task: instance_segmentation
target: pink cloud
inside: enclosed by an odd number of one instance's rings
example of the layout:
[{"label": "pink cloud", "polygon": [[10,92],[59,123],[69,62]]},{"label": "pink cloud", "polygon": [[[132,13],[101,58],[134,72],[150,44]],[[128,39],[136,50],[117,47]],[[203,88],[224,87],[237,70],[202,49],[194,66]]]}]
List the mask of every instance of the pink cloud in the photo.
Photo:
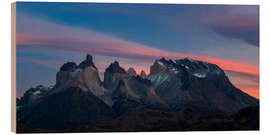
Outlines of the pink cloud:
[{"label": "pink cloud", "polygon": [[65,39],[67,38],[45,37],[32,37],[28,35],[20,34],[20,32],[17,36],[18,41],[17,44],[19,46],[34,46],[45,47],[64,50],[75,51],[94,54],[99,55],[117,57],[131,59],[144,62],[149,63],[153,62],[153,60],[161,57],[164,57],[172,59],[177,59],[187,57],[189,57],[217,64],[218,65],[225,70],[233,70],[231,71],[246,73],[258,75],[259,74],[259,70],[257,66],[251,65],[247,63],[236,61],[219,58],[210,57],[206,56],[201,56],[190,54],[171,52],[153,48],[133,42],[126,41],[119,39],[114,38],[92,39],[85,39],[71,38]]},{"label": "pink cloud", "polygon": [[[149,73],[149,68],[152,63],[156,59],[163,57],[173,59],[178,59],[186,57],[190,57],[194,59],[202,60],[208,62],[216,64],[223,69],[250,75],[259,76],[259,67],[251,64],[239,61],[206,56],[202,56],[191,54],[172,52],[150,47],[139,43],[128,41],[118,38],[110,36],[105,35],[95,31],[69,27],[44,22],[37,20],[33,19],[28,23],[24,23],[28,25],[25,29],[17,30],[16,45],[22,47],[43,47],[55,49],[79,52],[86,53],[90,53],[94,55],[107,57],[119,60],[120,61],[125,61],[120,63],[126,70],[130,67],[134,67],[138,75],[142,69]],[[57,62],[41,60],[29,59],[19,59],[19,61],[29,61],[38,64],[54,68],[58,68],[65,62]],[[100,72],[104,72],[109,63],[101,62],[95,62],[100,69]],[[249,24],[243,24],[243,27],[251,27],[248,25],[253,25],[253,21]],[[31,28],[31,24],[33,27],[38,26],[44,26],[44,28]],[[237,24],[236,22],[235,26],[229,26],[232,27],[238,27],[242,24]],[[43,25],[34,25],[37,23]],[[42,34],[39,34],[41,30],[42,30]],[[243,80],[247,78],[242,77]]]}]

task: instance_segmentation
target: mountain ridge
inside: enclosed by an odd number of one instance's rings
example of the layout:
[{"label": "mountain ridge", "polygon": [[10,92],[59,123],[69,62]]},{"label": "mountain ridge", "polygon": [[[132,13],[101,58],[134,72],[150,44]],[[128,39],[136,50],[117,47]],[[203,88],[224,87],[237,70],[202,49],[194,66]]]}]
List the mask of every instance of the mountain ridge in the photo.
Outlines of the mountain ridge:
[{"label": "mountain ridge", "polygon": [[[229,117],[231,113],[236,113],[240,110],[247,107],[259,105],[259,100],[254,98],[234,87],[223,70],[214,64],[187,58],[175,60],[166,60],[165,58],[157,59],[151,66],[149,76],[143,70],[139,76],[131,66],[128,71],[121,67],[118,61],[112,62],[106,69],[104,73],[104,81],[101,81],[98,72],[99,72],[93,61],[93,57],[88,53],[85,59],[78,65],[73,62],[64,63],[60,68],[56,75],[56,84],[52,87],[39,86],[28,90],[21,99],[17,99],[17,113],[18,117],[17,120],[18,124],[28,127],[34,128],[40,128],[46,130],[65,130],[83,125],[95,124],[96,121],[101,121],[108,118],[112,121],[120,117],[127,119],[131,112],[136,112],[146,110],[163,113],[172,112],[182,112],[187,110],[192,106],[198,106],[198,108],[204,108],[203,106],[215,111],[222,110],[222,115]],[[203,116],[207,115],[201,109],[198,114],[193,115]],[[45,126],[49,123],[54,121],[59,124],[52,126]],[[60,121],[56,122],[57,117],[61,117]],[[56,112],[62,114],[54,117]],[[107,114],[98,110],[106,110]],[[65,107],[58,108],[62,103]],[[77,117],[70,116],[74,113]],[[70,123],[70,127],[64,123]],[[47,119],[39,117],[42,116]]]}]

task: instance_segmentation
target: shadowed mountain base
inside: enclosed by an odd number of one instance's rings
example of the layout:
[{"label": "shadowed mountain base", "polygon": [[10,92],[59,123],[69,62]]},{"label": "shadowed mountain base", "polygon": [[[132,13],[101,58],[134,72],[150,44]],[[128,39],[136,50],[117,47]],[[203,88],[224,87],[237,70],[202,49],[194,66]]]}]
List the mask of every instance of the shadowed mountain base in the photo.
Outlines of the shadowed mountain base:
[{"label": "shadowed mountain base", "polygon": [[84,125],[72,128],[68,128],[63,130],[52,131],[37,129],[28,128],[23,125],[18,125],[17,128],[18,132],[27,133],[31,133],[35,132],[39,133],[44,132],[140,132],[163,131],[225,131],[248,130],[259,130],[259,107],[248,107],[240,110],[238,113],[234,114],[211,108],[203,107],[189,106],[177,112],[167,112],[155,110],[145,109],[138,109],[121,116],[114,119],[106,119],[98,121],[94,124]]},{"label": "shadowed mountain base", "polygon": [[252,97],[233,86],[223,70],[214,64],[208,63],[187,58],[178,60],[167,60],[163,58],[156,60],[150,68],[150,74],[139,76],[131,67],[128,72],[120,66],[119,62],[115,61],[109,65],[104,74],[104,82],[99,78],[98,69],[94,64],[92,55],[87,55],[85,60],[80,63],[78,67],[76,63],[70,62],[64,64],[57,73],[56,78],[56,84],[52,87],[37,86],[28,90],[21,99],[17,99],[17,132],[21,133],[46,132],[109,132],[170,131],[204,131],[255,130],[259,130],[259,100]]}]

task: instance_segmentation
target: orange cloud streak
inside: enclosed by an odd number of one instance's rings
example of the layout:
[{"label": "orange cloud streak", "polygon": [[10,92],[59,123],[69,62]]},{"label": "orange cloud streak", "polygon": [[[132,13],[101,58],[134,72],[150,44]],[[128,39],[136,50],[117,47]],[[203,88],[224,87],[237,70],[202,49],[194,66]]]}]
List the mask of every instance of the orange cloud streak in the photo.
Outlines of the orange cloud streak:
[{"label": "orange cloud streak", "polygon": [[238,83],[234,84],[234,85],[243,91],[251,96],[252,96],[258,99],[260,98],[259,93],[259,85],[255,85],[243,84],[236,84]]},{"label": "orange cloud streak", "polygon": [[[206,56],[202,56],[190,54],[171,52],[150,47],[138,43],[127,41],[120,39],[112,37],[104,36],[86,39],[75,38],[69,37],[45,36],[39,37],[32,35],[28,35],[24,33],[17,33],[17,45],[22,46],[36,46],[45,47],[57,49],[82,52],[87,53],[92,53],[96,55],[114,57],[119,59],[123,59],[130,62],[126,63],[119,63],[126,69],[131,66],[136,70],[137,74],[140,74],[141,70],[144,70],[149,75],[149,67],[153,62],[153,60],[158,58],[163,57],[171,59],[178,59],[182,58],[187,57],[212,63],[216,64],[224,70],[229,70],[237,72],[259,76],[259,67],[251,64],[234,60],[231,60]],[[251,95],[258,97],[256,94],[260,90],[257,88],[251,88],[241,85],[239,85],[242,90],[247,92]],[[96,34],[93,31],[92,34]],[[101,35],[99,33],[95,35]],[[255,92],[250,92],[252,91],[257,91]]]}]

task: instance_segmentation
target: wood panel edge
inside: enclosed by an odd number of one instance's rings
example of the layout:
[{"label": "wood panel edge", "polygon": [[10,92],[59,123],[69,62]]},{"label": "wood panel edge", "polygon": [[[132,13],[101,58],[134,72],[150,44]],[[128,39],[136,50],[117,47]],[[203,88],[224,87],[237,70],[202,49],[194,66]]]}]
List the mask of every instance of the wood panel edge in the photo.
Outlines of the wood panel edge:
[{"label": "wood panel edge", "polygon": [[11,72],[11,131],[16,133],[16,2],[12,3],[11,4],[11,69],[12,67]]}]

